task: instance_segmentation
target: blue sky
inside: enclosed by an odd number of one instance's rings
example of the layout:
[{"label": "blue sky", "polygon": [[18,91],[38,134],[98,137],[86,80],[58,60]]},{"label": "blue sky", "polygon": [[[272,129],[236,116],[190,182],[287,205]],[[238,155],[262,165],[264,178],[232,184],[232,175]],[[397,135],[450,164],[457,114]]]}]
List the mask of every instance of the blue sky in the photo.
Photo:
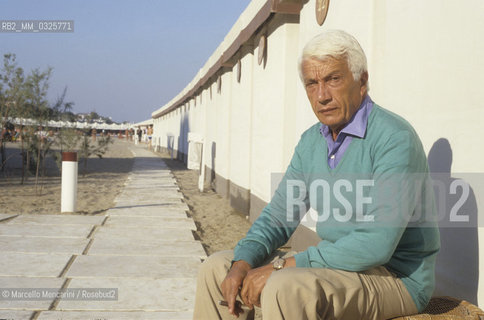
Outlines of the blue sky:
[{"label": "blue sky", "polygon": [[77,113],[95,111],[104,116],[110,116],[116,121],[138,122],[150,118],[152,112],[165,104],[187,85],[221,42],[251,0],[41,0],[0,0],[0,20],[41,20],[45,19],[60,20],[74,20],[74,33],[0,33],[0,54],[16,53],[18,65],[28,72],[35,68],[45,69],[49,66],[54,68],[50,83],[49,100],[53,103],[67,85],[67,101],[75,102],[73,111]]}]

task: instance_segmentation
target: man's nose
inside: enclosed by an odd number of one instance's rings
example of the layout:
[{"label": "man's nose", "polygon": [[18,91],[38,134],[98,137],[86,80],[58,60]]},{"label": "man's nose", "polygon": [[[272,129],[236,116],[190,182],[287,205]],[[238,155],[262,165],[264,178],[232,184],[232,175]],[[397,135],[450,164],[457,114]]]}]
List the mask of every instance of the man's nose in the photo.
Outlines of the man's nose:
[{"label": "man's nose", "polygon": [[324,83],[319,83],[318,86],[317,96],[318,100],[319,103],[324,105],[331,101],[331,97],[330,93],[328,89]]}]

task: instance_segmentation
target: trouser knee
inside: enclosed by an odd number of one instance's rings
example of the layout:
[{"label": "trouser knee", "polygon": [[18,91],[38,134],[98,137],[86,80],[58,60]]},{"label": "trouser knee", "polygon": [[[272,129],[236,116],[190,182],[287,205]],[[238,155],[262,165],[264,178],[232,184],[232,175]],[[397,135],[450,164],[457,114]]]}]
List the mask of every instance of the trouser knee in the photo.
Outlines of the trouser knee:
[{"label": "trouser knee", "polygon": [[295,319],[299,318],[314,319],[320,319],[316,316],[316,312],[321,309],[321,303],[323,303],[324,295],[321,288],[314,279],[311,274],[302,272],[296,268],[289,268],[273,272],[266,283],[261,295],[261,305],[263,314],[268,316],[272,319]]},{"label": "trouser knee", "polygon": [[218,274],[222,274],[226,273],[230,265],[232,259],[231,256],[231,252],[225,251],[221,251],[213,254],[208,257],[200,266],[198,276],[204,278],[208,276]]},{"label": "trouser knee", "polygon": [[267,281],[261,294],[261,302],[262,304],[266,303],[270,303],[277,300],[281,298],[282,295],[287,295],[291,293],[295,289],[292,285],[290,280],[285,274],[284,270],[280,270],[272,273],[272,274]]}]

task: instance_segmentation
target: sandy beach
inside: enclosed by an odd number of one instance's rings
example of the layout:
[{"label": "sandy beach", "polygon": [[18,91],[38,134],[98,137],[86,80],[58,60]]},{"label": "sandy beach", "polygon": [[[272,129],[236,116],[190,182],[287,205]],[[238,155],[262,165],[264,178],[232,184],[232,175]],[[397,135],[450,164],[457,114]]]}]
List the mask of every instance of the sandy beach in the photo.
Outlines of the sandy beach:
[{"label": "sandy beach", "polygon": [[[196,235],[202,242],[208,254],[221,250],[232,249],[245,234],[250,226],[244,215],[231,208],[228,201],[210,189],[200,194],[198,188],[198,171],[188,170],[181,161],[171,160],[168,154],[158,154],[167,164],[171,169],[184,196],[184,200],[190,208],[188,214],[192,216],[198,228]],[[61,177],[54,160],[50,156],[46,161],[46,176],[35,186],[35,177],[30,176],[24,184],[20,184],[21,170],[20,143],[6,143],[9,157],[7,168],[0,176],[0,213],[15,214],[60,214]],[[115,197],[121,192],[133,164],[133,154],[128,148],[132,143],[115,138],[108,151],[102,158],[92,157],[88,159],[87,172],[82,175],[83,163],[79,162],[78,191],[77,212],[71,214],[100,215],[113,206]]]},{"label": "sandy beach", "polygon": [[[61,203],[61,179],[59,170],[53,158],[46,157],[46,176],[39,179],[36,187],[35,176],[31,176],[21,185],[21,170],[20,143],[6,143],[8,158],[6,171],[0,173],[0,213],[17,214],[60,214]],[[91,215],[102,214],[113,205],[115,197],[122,189],[133,163],[133,154],[127,147],[129,143],[114,138],[114,143],[110,145],[109,149],[102,159],[93,156],[88,159],[86,174],[82,175],[83,163],[79,164],[77,210],[76,214],[82,214]]]},{"label": "sandy beach", "polygon": [[195,170],[188,170],[182,162],[177,160],[171,160],[169,154],[159,154],[172,171],[184,196],[184,200],[190,208],[189,214],[193,217],[198,228],[197,235],[202,242],[208,255],[221,250],[233,249],[239,240],[244,237],[250,226],[246,216],[232,208],[229,204],[229,202],[207,186],[203,193],[199,192],[198,187],[198,180],[199,172]]}]

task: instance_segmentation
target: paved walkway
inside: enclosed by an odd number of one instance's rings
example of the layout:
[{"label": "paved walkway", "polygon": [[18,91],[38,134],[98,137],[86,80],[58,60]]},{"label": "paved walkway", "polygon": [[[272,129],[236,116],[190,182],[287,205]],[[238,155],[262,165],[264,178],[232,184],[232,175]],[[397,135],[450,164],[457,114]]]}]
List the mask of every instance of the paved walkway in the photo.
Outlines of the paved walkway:
[{"label": "paved walkway", "polygon": [[[0,215],[0,319],[191,319],[195,289],[197,269],[205,253],[200,243],[194,240],[192,232],[196,228],[193,220],[186,215],[187,206],[181,200],[182,196],[170,171],[162,160],[150,151],[129,145],[135,154],[134,166],[123,191],[116,199],[115,207],[108,210],[106,216],[48,215]],[[57,293],[60,288],[67,289],[60,298]]]}]

